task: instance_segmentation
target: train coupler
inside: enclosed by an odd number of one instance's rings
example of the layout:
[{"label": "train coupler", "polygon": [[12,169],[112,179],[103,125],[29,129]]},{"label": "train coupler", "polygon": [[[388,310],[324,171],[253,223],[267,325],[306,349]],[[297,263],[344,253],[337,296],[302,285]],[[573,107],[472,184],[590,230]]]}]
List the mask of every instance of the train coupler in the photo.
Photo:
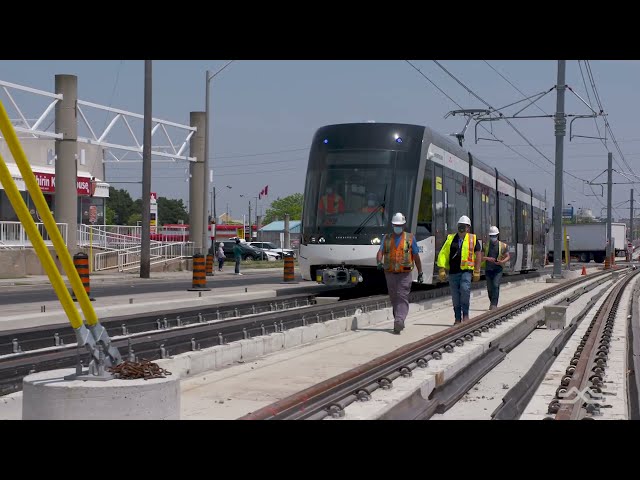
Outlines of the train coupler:
[{"label": "train coupler", "polygon": [[334,268],[317,269],[316,273],[316,282],[331,286],[337,286],[356,285],[359,283],[363,282],[363,277],[358,270],[346,267],[338,267]]}]

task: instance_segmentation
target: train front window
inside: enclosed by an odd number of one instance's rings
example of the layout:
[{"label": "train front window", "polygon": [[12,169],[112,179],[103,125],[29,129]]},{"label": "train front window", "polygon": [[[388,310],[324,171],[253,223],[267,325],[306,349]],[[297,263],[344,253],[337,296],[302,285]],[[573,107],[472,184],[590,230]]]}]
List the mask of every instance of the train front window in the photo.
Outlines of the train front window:
[{"label": "train front window", "polygon": [[326,170],[319,172],[319,194],[317,206],[317,225],[344,227],[358,227],[367,220],[366,226],[382,226],[387,213],[385,207],[391,195],[388,181],[391,177],[392,158],[394,152],[386,151],[341,151],[328,153],[326,159]]},{"label": "train front window", "polygon": [[304,217],[305,230],[316,232],[332,231],[352,235],[369,232],[374,228],[377,232],[389,224],[390,215],[399,210],[410,216],[409,207],[412,203],[414,190],[415,174],[404,161],[404,153],[386,150],[341,150],[329,151],[309,168]]}]

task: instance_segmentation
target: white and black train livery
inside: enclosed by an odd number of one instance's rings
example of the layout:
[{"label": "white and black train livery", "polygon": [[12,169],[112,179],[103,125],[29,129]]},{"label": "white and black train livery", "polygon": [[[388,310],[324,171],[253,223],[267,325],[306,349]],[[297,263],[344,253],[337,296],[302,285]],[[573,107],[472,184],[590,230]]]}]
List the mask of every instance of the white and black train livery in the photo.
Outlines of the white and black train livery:
[{"label": "white and black train livery", "polygon": [[[355,123],[324,126],[316,132],[310,151],[305,189],[299,262],[303,278],[331,283],[351,283],[379,275],[376,269],[376,253],[383,235],[390,232],[390,218],[396,212],[403,212],[407,219],[407,229],[416,235],[423,267],[425,283],[434,283],[435,259],[448,234],[455,231],[459,216],[466,215],[471,218],[472,230],[484,244],[487,240],[490,225],[499,226],[501,240],[509,245],[511,256],[510,265],[505,265],[505,273],[527,272],[544,266],[546,206],[543,198],[517,180],[508,178],[484,163],[450,139],[424,126],[386,123]],[[336,281],[336,272],[340,273],[341,281]],[[418,275],[414,268],[414,281]]]}]

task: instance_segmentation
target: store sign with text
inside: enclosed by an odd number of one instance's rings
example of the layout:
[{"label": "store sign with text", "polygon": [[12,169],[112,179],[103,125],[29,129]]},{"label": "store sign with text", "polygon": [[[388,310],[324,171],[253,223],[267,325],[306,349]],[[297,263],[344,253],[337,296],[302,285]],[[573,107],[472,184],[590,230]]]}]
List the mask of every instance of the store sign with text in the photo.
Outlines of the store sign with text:
[{"label": "store sign with text", "polygon": [[[40,188],[43,193],[55,193],[55,174],[33,172]],[[91,194],[91,178],[87,177],[77,177],[77,194],[87,196]]]}]

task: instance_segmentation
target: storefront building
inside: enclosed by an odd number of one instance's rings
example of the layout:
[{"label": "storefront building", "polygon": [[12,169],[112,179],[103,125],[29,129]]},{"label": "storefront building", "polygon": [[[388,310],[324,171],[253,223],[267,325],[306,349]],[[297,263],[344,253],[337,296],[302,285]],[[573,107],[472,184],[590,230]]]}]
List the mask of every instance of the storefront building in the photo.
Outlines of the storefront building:
[{"label": "storefront building", "polygon": [[[94,145],[78,144],[77,184],[78,204],[78,223],[89,224],[93,219],[96,224],[105,224],[105,202],[109,195],[109,185],[103,181],[104,177],[103,148]],[[39,186],[55,219],[55,177],[54,140],[31,138],[21,138],[21,142]],[[0,152],[7,163],[8,168],[32,215],[33,219],[37,222],[42,222],[20,172],[4,140],[0,138]],[[17,215],[0,183],[0,221],[18,221]]]}]

